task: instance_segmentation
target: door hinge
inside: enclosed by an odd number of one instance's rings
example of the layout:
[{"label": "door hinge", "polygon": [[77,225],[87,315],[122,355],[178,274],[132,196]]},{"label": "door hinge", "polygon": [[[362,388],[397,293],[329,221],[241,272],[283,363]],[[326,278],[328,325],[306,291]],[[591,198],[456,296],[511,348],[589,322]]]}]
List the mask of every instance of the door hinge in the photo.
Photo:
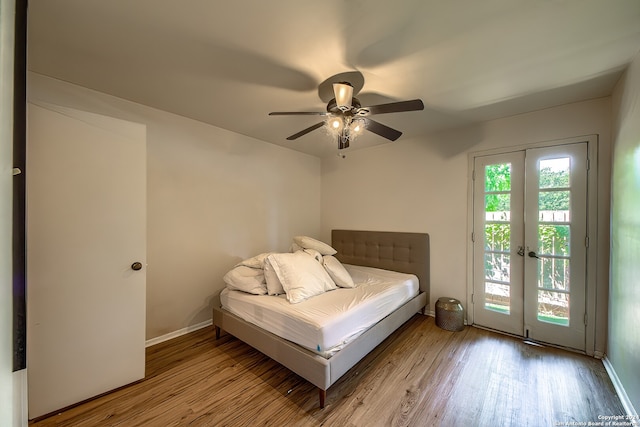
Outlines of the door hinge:
[{"label": "door hinge", "polygon": [[586,168],[588,172],[590,169],[590,160],[591,159],[587,158],[586,163]]},{"label": "door hinge", "polygon": [[476,169],[472,170],[472,181],[475,181],[475,170]]},{"label": "door hinge", "polygon": [[472,242],[475,242],[475,234],[473,231],[471,234],[471,238]]},{"label": "door hinge", "polygon": [[12,170],[12,175],[14,176],[19,175],[23,172],[22,171],[20,168],[16,167],[15,166]]},{"label": "door hinge", "polygon": [[589,246],[589,236],[586,236],[585,239],[585,247],[588,248]]},{"label": "door hinge", "polygon": [[588,316],[586,312],[585,311],[584,318],[584,325],[587,326],[588,324]]},{"label": "door hinge", "polygon": [[471,294],[471,304],[474,304],[474,294]]}]

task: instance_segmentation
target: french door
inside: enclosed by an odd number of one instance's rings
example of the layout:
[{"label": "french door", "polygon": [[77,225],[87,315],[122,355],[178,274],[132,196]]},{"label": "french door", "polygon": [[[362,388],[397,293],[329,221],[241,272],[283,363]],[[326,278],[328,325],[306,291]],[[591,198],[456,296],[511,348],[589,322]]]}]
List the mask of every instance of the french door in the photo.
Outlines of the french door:
[{"label": "french door", "polygon": [[585,351],[587,224],[587,142],[540,148],[536,148],[495,155],[479,156],[474,158],[473,263],[473,305],[474,323],[483,326],[538,341]]}]

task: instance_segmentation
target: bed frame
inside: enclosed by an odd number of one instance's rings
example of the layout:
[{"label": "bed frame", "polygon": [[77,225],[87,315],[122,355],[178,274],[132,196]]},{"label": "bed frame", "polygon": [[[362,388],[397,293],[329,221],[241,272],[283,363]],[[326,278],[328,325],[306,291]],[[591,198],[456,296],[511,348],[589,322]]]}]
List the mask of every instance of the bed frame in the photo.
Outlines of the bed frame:
[{"label": "bed frame", "polygon": [[320,407],[324,409],[327,389],[359,361],[419,311],[423,313],[429,301],[430,292],[429,235],[424,233],[385,232],[342,230],[332,230],[332,247],[338,251],[335,256],[343,263],[373,267],[413,274],[419,278],[420,293],[395,311],[370,328],[330,358],[325,358],[249,323],[221,308],[219,296],[213,307],[213,322],[218,340],[222,329],[255,348],[318,387],[319,393]]}]

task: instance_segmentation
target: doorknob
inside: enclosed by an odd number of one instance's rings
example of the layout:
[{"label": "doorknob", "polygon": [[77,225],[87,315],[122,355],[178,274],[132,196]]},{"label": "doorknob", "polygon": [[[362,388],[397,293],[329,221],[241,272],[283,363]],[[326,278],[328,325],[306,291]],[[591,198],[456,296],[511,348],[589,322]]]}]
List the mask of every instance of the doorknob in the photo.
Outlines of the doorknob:
[{"label": "doorknob", "polygon": [[538,258],[539,260],[539,256],[535,253],[537,252],[531,251],[529,253],[528,251],[528,256],[532,258]]},{"label": "doorknob", "polygon": [[142,269],[142,264],[139,262],[134,262],[131,266],[132,269],[136,271],[137,271]]}]

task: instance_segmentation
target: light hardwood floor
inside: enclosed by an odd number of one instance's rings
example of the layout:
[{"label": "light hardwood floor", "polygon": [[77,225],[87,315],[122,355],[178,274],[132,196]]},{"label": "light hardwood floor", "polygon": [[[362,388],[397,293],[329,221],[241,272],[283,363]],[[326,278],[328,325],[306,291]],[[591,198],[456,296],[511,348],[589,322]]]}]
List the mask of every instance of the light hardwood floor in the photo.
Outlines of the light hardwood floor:
[{"label": "light hardwood floor", "polygon": [[216,342],[212,327],[148,348],[147,353],[147,376],[144,380],[35,423],[31,426],[146,426],[376,426],[554,426],[598,421],[598,415],[622,415],[624,411],[601,361],[561,350],[528,345],[519,340],[471,327],[461,332],[445,331],[435,326],[434,318],[416,315],[393,336],[385,341],[328,390],[325,409],[319,409],[317,388],[230,335],[224,335]]}]

